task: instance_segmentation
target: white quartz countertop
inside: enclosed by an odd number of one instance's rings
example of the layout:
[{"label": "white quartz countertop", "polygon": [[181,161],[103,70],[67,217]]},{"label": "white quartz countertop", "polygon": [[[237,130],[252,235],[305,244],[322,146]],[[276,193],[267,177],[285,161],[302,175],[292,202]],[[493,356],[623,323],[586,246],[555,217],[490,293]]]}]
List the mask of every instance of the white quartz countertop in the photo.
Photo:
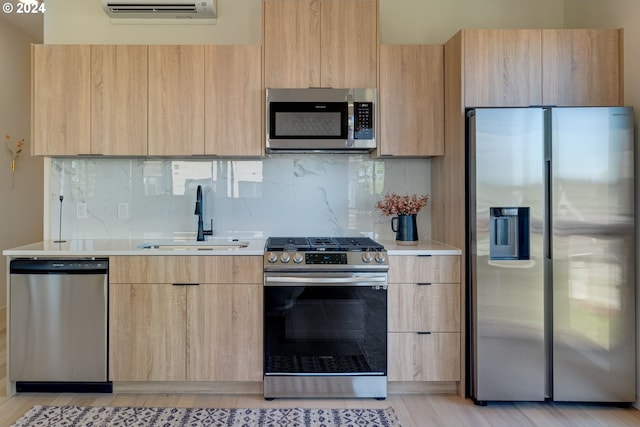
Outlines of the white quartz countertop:
[{"label": "white quartz countertop", "polygon": [[[247,247],[217,248],[212,250],[205,247],[199,250],[193,245],[188,245],[181,249],[179,244],[184,242],[176,241],[176,245],[172,248],[143,249],[140,246],[146,243],[163,243],[169,245],[170,241],[159,239],[138,240],[134,239],[85,239],[69,240],[61,243],[57,243],[51,240],[38,242],[5,250],[2,255],[17,257],[51,257],[56,256],[75,257],[161,255],[225,256],[233,255],[262,256],[264,252],[265,239],[250,238],[252,239],[239,239],[239,241],[248,243]],[[379,240],[390,256],[407,255],[461,255],[460,249],[432,240],[420,240],[417,245],[411,246],[399,245],[393,240]],[[201,244],[219,244],[223,246],[227,243],[237,243],[230,239],[213,239]]]},{"label": "white quartz countertop", "polygon": [[453,247],[437,241],[431,240],[419,240],[417,245],[400,245],[395,242],[397,241],[389,240],[379,240],[378,242],[384,246],[389,256],[406,255],[461,255],[461,251],[459,248]]},{"label": "white quartz countertop", "polygon": [[[57,243],[51,240],[38,242],[10,249],[4,250],[2,255],[9,256],[47,257],[56,256],[72,256],[91,257],[95,256],[160,255],[226,256],[233,255],[262,256],[264,252],[265,239],[238,239],[240,242],[248,242],[247,247],[221,248],[211,250],[204,247],[200,250],[195,249],[196,244],[184,246],[184,249],[180,249],[180,245],[186,243],[182,241],[175,241],[175,248],[144,249],[139,246],[148,243],[161,243],[169,245],[170,241],[161,239],[138,240],[134,239],[79,239]],[[230,239],[214,239],[200,243],[204,245],[213,244],[237,243]]]}]

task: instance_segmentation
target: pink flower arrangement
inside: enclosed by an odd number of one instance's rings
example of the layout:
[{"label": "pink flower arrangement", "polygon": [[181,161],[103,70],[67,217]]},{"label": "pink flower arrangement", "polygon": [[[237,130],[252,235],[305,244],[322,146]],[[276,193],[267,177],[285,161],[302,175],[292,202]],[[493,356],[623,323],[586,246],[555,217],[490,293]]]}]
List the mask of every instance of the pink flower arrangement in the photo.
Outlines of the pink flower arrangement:
[{"label": "pink flower arrangement", "polygon": [[415,194],[411,195],[399,195],[395,193],[389,193],[385,195],[383,200],[377,202],[376,207],[380,209],[384,215],[413,215],[418,213],[428,202],[428,195],[423,195],[419,196]]}]

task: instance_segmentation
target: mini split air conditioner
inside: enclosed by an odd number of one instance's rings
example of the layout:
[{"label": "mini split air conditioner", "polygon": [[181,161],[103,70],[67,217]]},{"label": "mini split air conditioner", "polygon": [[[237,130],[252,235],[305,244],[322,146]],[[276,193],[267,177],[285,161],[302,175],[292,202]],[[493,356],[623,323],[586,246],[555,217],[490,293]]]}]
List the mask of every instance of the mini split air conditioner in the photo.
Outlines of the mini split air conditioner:
[{"label": "mini split air conditioner", "polygon": [[160,19],[169,20],[173,19],[196,20],[206,20],[211,22],[201,22],[204,23],[214,23],[217,16],[216,0],[102,0],[102,6],[106,13],[113,20],[120,19],[127,20]]}]

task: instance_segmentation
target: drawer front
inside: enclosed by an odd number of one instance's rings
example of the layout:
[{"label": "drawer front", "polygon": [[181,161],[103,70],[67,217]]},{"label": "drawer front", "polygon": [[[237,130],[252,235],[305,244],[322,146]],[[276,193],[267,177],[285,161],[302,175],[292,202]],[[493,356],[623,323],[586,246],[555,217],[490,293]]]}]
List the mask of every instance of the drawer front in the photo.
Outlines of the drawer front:
[{"label": "drawer front", "polygon": [[427,334],[405,333],[388,333],[388,381],[460,381],[460,333],[437,333]]},{"label": "drawer front", "polygon": [[460,283],[436,283],[420,285],[420,284],[407,283],[399,284],[393,283],[388,285],[388,331],[393,332],[460,332]]},{"label": "drawer front", "polygon": [[110,258],[110,283],[262,283],[263,279],[262,275],[263,261],[262,256],[118,256]]},{"label": "drawer front", "polygon": [[449,256],[389,256],[389,270],[388,277],[389,283],[460,283],[460,256],[454,255]]}]

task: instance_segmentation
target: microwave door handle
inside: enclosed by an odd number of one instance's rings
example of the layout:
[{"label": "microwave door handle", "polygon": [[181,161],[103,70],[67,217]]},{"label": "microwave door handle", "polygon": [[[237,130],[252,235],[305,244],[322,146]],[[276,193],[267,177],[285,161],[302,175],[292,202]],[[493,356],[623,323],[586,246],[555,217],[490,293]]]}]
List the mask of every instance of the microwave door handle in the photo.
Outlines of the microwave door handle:
[{"label": "microwave door handle", "polygon": [[347,148],[353,148],[355,143],[354,136],[355,119],[354,110],[354,100],[352,94],[347,94],[347,115],[348,113],[347,122]]}]

